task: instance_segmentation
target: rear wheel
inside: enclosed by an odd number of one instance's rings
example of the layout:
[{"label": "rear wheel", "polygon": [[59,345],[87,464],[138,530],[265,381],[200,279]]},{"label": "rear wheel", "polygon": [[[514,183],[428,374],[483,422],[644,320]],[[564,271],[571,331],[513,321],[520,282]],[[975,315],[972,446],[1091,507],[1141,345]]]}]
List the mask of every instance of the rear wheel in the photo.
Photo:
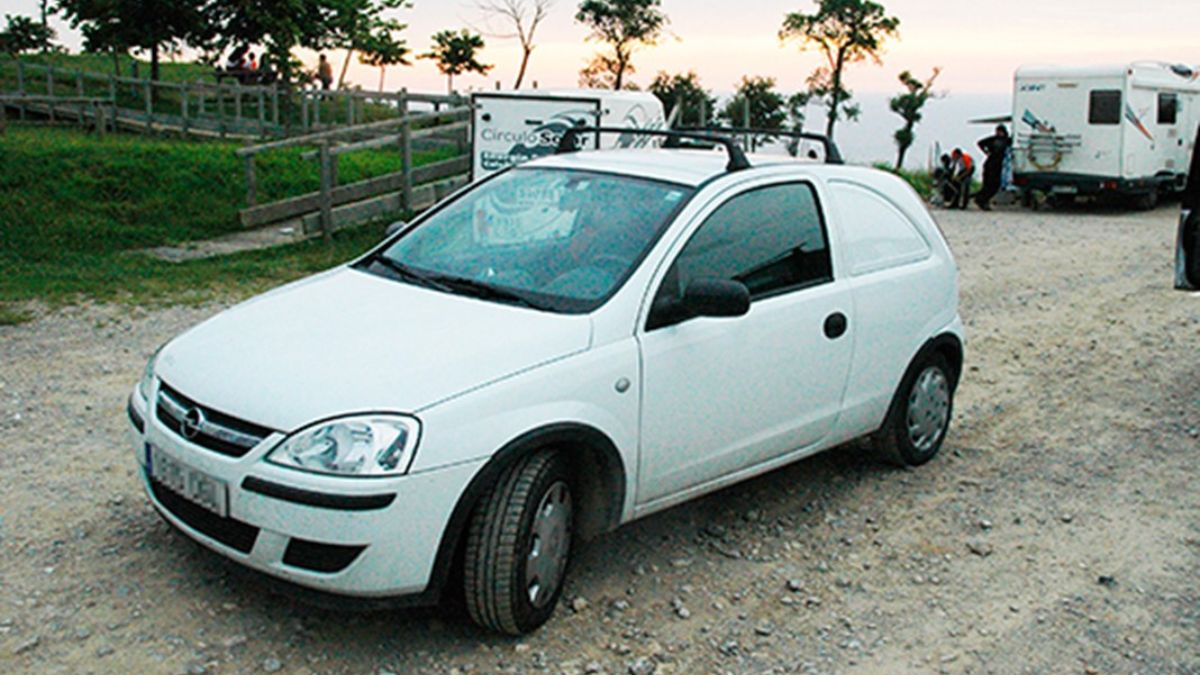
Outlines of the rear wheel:
[{"label": "rear wheel", "polygon": [[945,357],[935,353],[913,364],[901,383],[888,418],[878,435],[877,443],[888,461],[904,466],[916,466],[926,463],[936,455],[944,440],[951,418],[954,387],[954,375]]},{"label": "rear wheel", "polygon": [[1157,190],[1152,190],[1138,195],[1134,198],[1134,204],[1137,209],[1142,210],[1152,210],[1156,208],[1158,203],[1158,194]]},{"label": "rear wheel", "polygon": [[527,456],[505,471],[490,491],[484,495],[471,518],[464,555],[464,586],[466,606],[473,621],[484,627],[512,635],[531,632],[550,618],[561,595],[571,548],[574,522],[574,503],[568,466],[559,452],[543,451]]}]

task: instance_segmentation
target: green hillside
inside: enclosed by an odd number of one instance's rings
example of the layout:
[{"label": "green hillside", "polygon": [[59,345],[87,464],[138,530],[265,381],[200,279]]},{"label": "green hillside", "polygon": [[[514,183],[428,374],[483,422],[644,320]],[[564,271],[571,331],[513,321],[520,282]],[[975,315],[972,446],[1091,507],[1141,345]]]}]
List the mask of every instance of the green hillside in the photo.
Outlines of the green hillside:
[{"label": "green hillside", "polygon": [[[341,261],[376,241],[380,231],[368,229],[340,235],[333,246],[306,244],[183,264],[164,263],[134,251],[148,247],[205,239],[240,230],[237,214],[245,199],[242,162],[234,154],[237,144],[158,139],[127,135],[96,136],[75,130],[17,127],[0,137],[0,268],[0,304],[39,300],[53,305],[83,297],[148,302],[209,297],[215,290],[256,290]],[[299,160],[302,147],[263,154],[258,164],[260,202],[315,191],[319,184],[316,162]],[[398,153],[379,151],[346,155],[339,167],[339,179],[346,183],[400,169]],[[417,165],[446,157],[440,153],[416,153]]]}]

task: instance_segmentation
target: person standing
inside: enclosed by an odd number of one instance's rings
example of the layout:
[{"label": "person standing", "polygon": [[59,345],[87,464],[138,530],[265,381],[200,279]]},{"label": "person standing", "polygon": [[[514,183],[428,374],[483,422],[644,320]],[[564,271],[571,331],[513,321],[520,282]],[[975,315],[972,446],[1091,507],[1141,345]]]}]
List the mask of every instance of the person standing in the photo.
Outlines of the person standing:
[{"label": "person standing", "polygon": [[981,190],[976,196],[975,200],[980,209],[986,211],[991,210],[990,201],[1000,189],[1006,157],[1012,142],[1005,126],[1001,124],[996,127],[995,134],[979,141],[978,146],[986,155],[983,168],[983,181]]},{"label": "person standing", "polygon": [[974,161],[971,156],[960,148],[955,148],[951,154],[952,166],[951,180],[956,190],[953,201],[949,207],[966,210],[969,197],[972,180],[975,172]]},{"label": "person standing", "polygon": [[332,64],[327,60],[325,53],[319,54],[318,75],[318,79],[320,80],[323,90],[330,90],[333,80]]}]

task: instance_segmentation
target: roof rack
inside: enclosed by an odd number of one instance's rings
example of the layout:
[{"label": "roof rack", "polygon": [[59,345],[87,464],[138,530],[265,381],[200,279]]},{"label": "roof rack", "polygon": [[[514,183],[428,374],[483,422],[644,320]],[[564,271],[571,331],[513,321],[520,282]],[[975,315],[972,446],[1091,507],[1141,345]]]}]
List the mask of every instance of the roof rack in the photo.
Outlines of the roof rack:
[{"label": "roof rack", "polygon": [[825,164],[845,164],[836,144],[828,137],[818,133],[780,129],[767,129],[761,128],[705,126],[685,129],[686,132],[713,135],[726,134],[750,136],[751,135],[793,138],[799,140],[809,140],[818,142],[823,145],[825,153]]},{"label": "roof rack", "polygon": [[723,146],[729,157],[726,170],[732,172],[752,167],[744,152],[735,139],[691,130],[676,131],[672,130],[626,128],[622,127],[571,127],[560,138],[556,154],[570,153],[578,150],[576,137],[585,133],[603,133],[626,134],[657,137],[668,139],[664,146],[669,147],[679,147],[678,142],[685,139]]}]

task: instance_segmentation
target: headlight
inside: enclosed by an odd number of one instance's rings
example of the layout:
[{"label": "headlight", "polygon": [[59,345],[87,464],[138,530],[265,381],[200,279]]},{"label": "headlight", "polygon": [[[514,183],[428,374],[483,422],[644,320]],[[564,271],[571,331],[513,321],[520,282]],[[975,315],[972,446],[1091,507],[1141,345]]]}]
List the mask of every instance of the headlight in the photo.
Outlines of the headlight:
[{"label": "headlight", "polygon": [[390,415],[361,415],[322,422],[295,433],[287,438],[267,455],[267,461],[283,466],[325,474],[344,476],[375,477],[401,475],[407,472],[413,458],[419,435],[419,423],[413,418]]},{"label": "headlight", "polygon": [[154,381],[154,370],[157,359],[163,347],[161,346],[151,355],[146,364],[141,379],[138,384],[137,389],[139,396],[145,401],[149,401]]}]

